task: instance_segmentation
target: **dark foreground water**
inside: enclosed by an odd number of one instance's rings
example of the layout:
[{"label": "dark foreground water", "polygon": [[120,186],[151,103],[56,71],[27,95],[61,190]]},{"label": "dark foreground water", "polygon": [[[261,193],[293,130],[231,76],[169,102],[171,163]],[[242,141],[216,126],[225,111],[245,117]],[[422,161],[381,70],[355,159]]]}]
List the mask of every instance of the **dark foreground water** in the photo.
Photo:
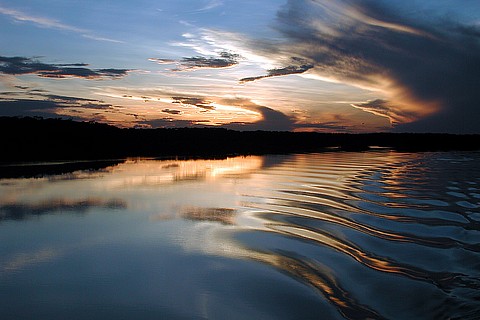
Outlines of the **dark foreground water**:
[{"label": "dark foreground water", "polygon": [[480,319],[480,153],[427,153],[407,154],[380,151],[361,153],[338,152],[304,155],[229,158],[224,160],[168,161],[134,160],[94,171],[83,171],[37,178],[0,180],[0,319]]}]

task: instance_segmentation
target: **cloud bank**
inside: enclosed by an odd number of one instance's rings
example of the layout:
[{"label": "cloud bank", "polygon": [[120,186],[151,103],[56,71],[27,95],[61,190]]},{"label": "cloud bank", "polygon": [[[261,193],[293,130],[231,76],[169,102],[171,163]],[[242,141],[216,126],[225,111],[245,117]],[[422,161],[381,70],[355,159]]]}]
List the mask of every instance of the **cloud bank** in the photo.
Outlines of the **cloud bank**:
[{"label": "cloud bank", "polygon": [[[237,41],[236,46],[272,60],[273,64],[285,66],[268,70],[266,75],[242,78],[241,82],[253,81],[271,77],[308,72],[312,76],[352,85],[378,93],[379,99],[352,105],[359,109],[388,118],[398,131],[456,132],[460,133],[479,132],[480,108],[480,91],[478,85],[480,74],[480,31],[479,25],[465,25],[444,16],[437,16],[415,8],[418,3],[408,0],[400,4],[389,1],[352,0],[290,0],[277,13],[276,28],[281,35],[281,39],[251,39],[243,42]],[[293,65],[287,61],[303,61]],[[218,37],[218,42],[227,41]]]}]

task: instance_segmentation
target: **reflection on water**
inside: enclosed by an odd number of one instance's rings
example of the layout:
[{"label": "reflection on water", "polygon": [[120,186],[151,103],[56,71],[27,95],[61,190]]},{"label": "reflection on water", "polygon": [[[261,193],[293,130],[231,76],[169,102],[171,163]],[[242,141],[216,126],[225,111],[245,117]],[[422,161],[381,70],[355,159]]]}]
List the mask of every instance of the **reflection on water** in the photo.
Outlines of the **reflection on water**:
[{"label": "reflection on water", "polygon": [[80,171],[34,179],[0,179],[0,311],[7,319],[26,318],[153,318],[332,319],[476,319],[480,311],[480,153],[426,153],[408,154],[380,151],[360,153],[333,152],[320,154],[230,158],[222,160],[131,160],[96,171]]}]

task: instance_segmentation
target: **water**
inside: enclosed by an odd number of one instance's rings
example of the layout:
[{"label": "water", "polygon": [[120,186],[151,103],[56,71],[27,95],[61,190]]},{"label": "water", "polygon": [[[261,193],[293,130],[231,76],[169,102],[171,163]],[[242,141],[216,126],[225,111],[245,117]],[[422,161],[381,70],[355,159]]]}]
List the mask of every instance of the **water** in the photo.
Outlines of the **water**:
[{"label": "water", "polygon": [[99,170],[90,170],[33,178],[12,178],[0,180],[0,319],[480,319],[480,153],[401,153],[379,151],[358,153],[333,152],[329,153],[182,161],[131,160]]}]

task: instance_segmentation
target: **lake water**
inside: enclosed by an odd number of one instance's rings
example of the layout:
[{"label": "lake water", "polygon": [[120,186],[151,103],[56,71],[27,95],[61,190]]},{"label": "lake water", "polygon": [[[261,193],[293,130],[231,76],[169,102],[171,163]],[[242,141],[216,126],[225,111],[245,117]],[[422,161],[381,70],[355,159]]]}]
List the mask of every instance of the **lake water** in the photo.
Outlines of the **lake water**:
[{"label": "lake water", "polygon": [[480,153],[398,153],[387,150],[356,153],[332,152],[313,154],[238,157],[221,160],[130,160],[98,170],[89,170],[32,178],[0,179],[0,319],[480,319]]}]

